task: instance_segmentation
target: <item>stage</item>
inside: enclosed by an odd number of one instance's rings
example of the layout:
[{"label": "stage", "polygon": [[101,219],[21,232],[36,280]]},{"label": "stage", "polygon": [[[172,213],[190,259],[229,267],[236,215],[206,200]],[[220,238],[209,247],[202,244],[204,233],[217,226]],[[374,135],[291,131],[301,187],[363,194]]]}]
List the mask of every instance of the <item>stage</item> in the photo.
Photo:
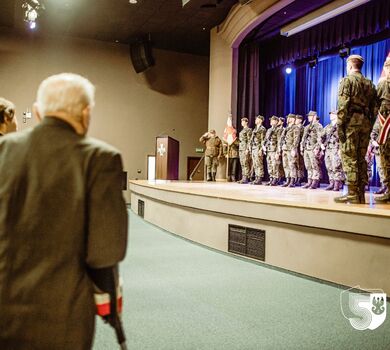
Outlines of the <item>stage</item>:
[{"label": "stage", "polygon": [[346,205],[333,203],[333,197],[341,195],[336,192],[329,192],[322,189],[313,190],[249,185],[221,182],[151,181],[130,181],[131,199],[132,210],[144,216],[145,220],[168,231],[206,246],[226,252],[229,250],[229,238],[232,234],[231,227],[236,230],[258,230],[262,235],[259,239],[264,241],[264,255],[262,260],[267,264],[324,280],[348,286],[359,286],[364,289],[382,288],[390,294],[390,274],[388,267],[390,260],[390,206],[373,204],[373,194],[366,193],[367,205]]}]

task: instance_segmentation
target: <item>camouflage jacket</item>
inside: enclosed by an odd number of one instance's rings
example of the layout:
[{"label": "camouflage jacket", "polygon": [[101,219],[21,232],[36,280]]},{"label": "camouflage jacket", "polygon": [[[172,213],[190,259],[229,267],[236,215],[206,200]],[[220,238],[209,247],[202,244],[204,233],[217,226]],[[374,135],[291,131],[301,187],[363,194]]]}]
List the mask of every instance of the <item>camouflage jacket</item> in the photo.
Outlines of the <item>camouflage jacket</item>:
[{"label": "camouflage jacket", "polygon": [[323,128],[321,124],[318,122],[312,122],[304,128],[302,139],[300,143],[300,149],[303,150],[312,150],[319,149],[321,144],[321,137]]},{"label": "camouflage jacket", "polygon": [[207,138],[209,137],[203,136],[199,139],[201,143],[205,144],[206,147],[205,156],[214,157],[216,157],[222,155],[222,143],[219,137],[218,136]]},{"label": "camouflage jacket", "polygon": [[322,144],[328,149],[339,149],[339,139],[337,129],[337,125],[332,125],[332,123],[330,123],[324,127],[322,132],[321,139]]},{"label": "camouflage jacket", "polygon": [[286,128],[282,125],[280,125],[276,127],[277,141],[277,151],[280,151],[281,149],[281,139],[284,133],[285,129]]},{"label": "camouflage jacket", "polygon": [[252,129],[248,128],[250,127],[246,127],[242,129],[239,134],[239,142],[240,140],[239,149],[240,151],[247,150],[249,150],[250,146],[250,143],[252,135]]},{"label": "camouflage jacket", "polygon": [[290,125],[292,126],[287,126],[284,130],[281,136],[279,144],[279,151],[286,150],[286,151],[297,150],[299,146],[300,134],[300,130],[299,126],[295,125]]},{"label": "camouflage jacket", "polygon": [[239,141],[237,138],[229,147],[228,143],[225,141],[223,141],[223,154],[229,158],[239,158]]},{"label": "camouflage jacket", "polygon": [[278,136],[277,134],[278,130],[276,126],[274,127],[270,127],[267,131],[265,136],[264,145],[265,146],[267,151],[269,152],[273,152],[277,151],[278,140]]},{"label": "camouflage jacket", "polygon": [[339,87],[338,100],[338,119],[337,124],[343,127],[348,124],[353,115],[356,114],[366,117],[373,123],[377,113],[377,96],[374,84],[368,79],[358,72],[353,72],[341,80]]},{"label": "camouflage jacket", "polygon": [[265,140],[266,130],[264,126],[257,127],[257,125],[253,130],[251,140],[251,148],[254,149],[258,149],[262,147],[264,143]]},{"label": "camouflage jacket", "polygon": [[390,78],[386,78],[388,79],[383,79],[379,82],[377,92],[377,99],[378,99],[377,103],[379,108],[379,112],[385,117],[389,115],[390,115]]},{"label": "camouflage jacket", "polygon": [[377,141],[380,133],[380,125],[379,118],[377,118],[375,122],[372,130],[370,136],[370,145],[372,153],[379,155],[380,151],[379,152],[379,147],[375,147],[372,143],[373,141]]}]

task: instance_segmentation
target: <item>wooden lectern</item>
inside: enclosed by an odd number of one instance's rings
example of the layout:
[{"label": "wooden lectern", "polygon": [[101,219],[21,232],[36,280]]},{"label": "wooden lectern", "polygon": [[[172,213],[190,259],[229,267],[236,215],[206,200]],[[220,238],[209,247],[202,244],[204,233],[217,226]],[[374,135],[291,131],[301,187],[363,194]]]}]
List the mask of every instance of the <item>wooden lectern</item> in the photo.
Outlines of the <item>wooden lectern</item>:
[{"label": "wooden lectern", "polygon": [[156,139],[156,180],[178,180],[179,170],[179,141],[176,140],[168,136],[158,136]]}]

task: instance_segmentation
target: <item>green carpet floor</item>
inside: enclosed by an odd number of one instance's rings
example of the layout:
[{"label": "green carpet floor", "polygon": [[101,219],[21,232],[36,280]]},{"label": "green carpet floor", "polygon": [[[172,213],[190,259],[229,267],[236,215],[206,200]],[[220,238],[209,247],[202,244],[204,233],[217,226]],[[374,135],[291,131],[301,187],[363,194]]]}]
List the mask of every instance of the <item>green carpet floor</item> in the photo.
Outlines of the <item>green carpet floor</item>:
[{"label": "green carpet floor", "polygon": [[[130,217],[130,236],[128,254],[120,270],[125,280],[124,293],[124,323],[129,349],[225,349],[322,349],[366,349],[371,350],[390,349],[390,309],[387,303],[388,317],[384,324],[375,330],[358,331],[353,329],[341,313],[339,303],[341,289],[285,273],[210,250],[177,237],[148,224],[131,212]],[[94,350],[117,349],[113,330],[98,320],[96,332]]]}]

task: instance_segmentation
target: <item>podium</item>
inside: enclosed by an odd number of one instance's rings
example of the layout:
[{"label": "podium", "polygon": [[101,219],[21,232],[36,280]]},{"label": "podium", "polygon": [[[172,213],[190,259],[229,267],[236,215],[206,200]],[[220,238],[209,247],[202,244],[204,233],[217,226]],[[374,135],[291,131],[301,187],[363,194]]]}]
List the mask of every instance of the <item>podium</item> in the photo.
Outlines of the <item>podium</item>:
[{"label": "podium", "polygon": [[165,135],[166,136],[158,136],[156,139],[156,180],[178,180],[179,170],[179,141]]}]

